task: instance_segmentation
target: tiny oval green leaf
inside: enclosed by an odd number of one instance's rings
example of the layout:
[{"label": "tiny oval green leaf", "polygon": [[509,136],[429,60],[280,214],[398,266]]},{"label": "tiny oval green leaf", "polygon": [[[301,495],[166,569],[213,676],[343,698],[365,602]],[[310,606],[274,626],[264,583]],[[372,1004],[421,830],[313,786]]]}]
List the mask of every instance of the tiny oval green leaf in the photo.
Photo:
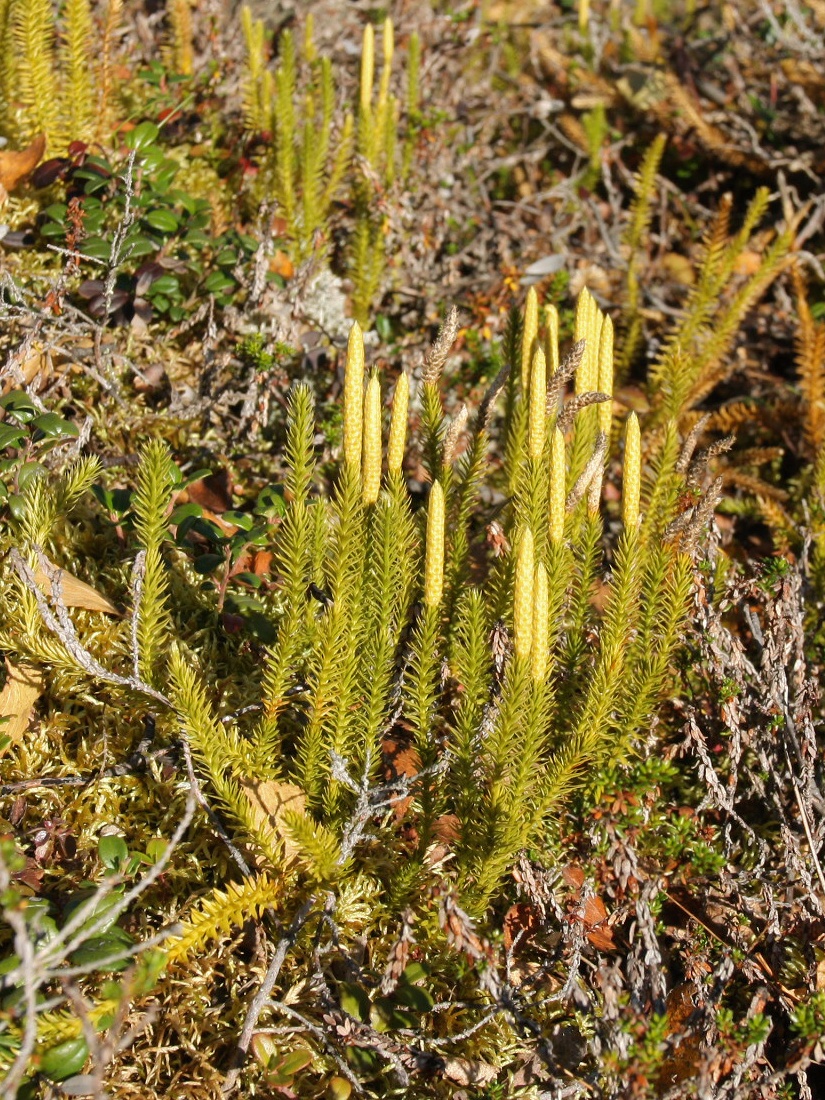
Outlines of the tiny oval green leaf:
[{"label": "tiny oval green leaf", "polygon": [[144,121],[136,126],[131,132],[126,135],[125,143],[129,149],[140,150],[152,144],[157,138],[160,132],[159,127],[155,124],[149,121]]},{"label": "tiny oval green leaf", "polygon": [[112,870],[118,869],[123,861],[128,857],[128,847],[124,839],[117,835],[107,835],[101,837],[98,844],[98,855],[105,866]]},{"label": "tiny oval green leaf", "polygon": [[85,1063],[89,1053],[88,1046],[84,1038],[76,1038],[64,1041],[47,1051],[40,1057],[39,1070],[45,1076],[55,1081],[62,1081],[77,1074],[82,1068]]},{"label": "tiny oval green leaf", "polygon": [[32,426],[45,437],[54,438],[65,436],[77,437],[80,431],[75,424],[53,413],[48,412],[39,415],[31,421]]},{"label": "tiny oval green leaf", "polygon": [[370,1018],[371,1002],[364,988],[355,983],[341,982],[339,988],[339,999],[342,1010],[362,1022],[368,1022]]},{"label": "tiny oval green leaf", "polygon": [[170,210],[162,208],[158,208],[148,212],[145,218],[146,222],[153,228],[165,233],[171,233],[177,230],[179,223],[177,216]]}]

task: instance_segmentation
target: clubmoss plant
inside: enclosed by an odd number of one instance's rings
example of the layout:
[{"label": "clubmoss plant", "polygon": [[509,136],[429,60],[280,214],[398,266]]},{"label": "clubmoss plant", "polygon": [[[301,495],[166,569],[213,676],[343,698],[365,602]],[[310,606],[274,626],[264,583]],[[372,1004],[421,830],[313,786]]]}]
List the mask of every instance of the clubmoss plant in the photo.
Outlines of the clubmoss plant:
[{"label": "clubmoss plant", "polygon": [[399,101],[390,91],[394,51],[394,32],[391,20],[386,20],[381,31],[382,68],[375,94],[375,30],[370,22],[364,28],[357,103],[339,119],[336,113],[336,81],[331,60],[318,54],[314,44],[312,19],[307,20],[301,58],[290,30],[279,36],[279,63],[274,72],[269,68],[263,26],[245,5],[241,14],[246,46],[246,66],[243,97],[247,127],[254,133],[271,135],[272,141],[262,177],[268,196],[273,194],[300,263],[329,245],[333,205],[342,193],[348,193],[355,213],[347,263],[353,284],[353,314],[364,325],[384,274],[387,230],[386,195],[398,175],[409,174],[414,144],[420,50],[418,36],[412,37],[408,62],[406,108],[402,122]]},{"label": "clubmoss plant", "polygon": [[0,69],[0,101],[3,134],[16,144],[30,141],[38,134],[45,134],[49,155],[54,156],[64,153],[68,144],[75,141],[108,143],[111,136],[114,112],[113,39],[121,16],[122,0],[108,0],[96,43],[90,0],[68,0],[60,12],[52,0],[7,0],[0,12],[0,49],[3,59]]},{"label": "clubmoss plant", "polygon": [[[54,588],[48,604],[31,573],[53,531],[96,474],[95,462],[81,462],[56,486],[39,476],[29,490],[4,583],[12,615],[3,643],[28,664],[59,666],[105,681],[110,691],[144,695],[173,739],[181,739],[207,802],[246,881],[216,886],[166,948],[167,967],[181,968],[194,950],[269,904],[286,913],[311,905],[317,888],[335,894],[356,876],[386,898],[387,915],[421,903],[434,878],[447,878],[467,913],[483,919],[521,850],[550,843],[561,804],[581,785],[596,762],[626,755],[657,704],[684,617],[692,572],[689,550],[705,512],[679,520],[674,492],[685,479],[676,447],[661,449],[649,483],[643,484],[643,439],[635,413],[625,419],[621,531],[599,611],[591,598],[603,573],[600,492],[608,443],[597,406],[581,402],[597,385],[609,387],[607,322],[589,294],[579,304],[576,393],[563,405],[557,375],[573,373],[554,345],[555,328],[540,334],[534,296],[520,330],[530,337],[516,381],[502,450],[517,467],[494,475],[484,467],[499,379],[476,414],[466,455],[454,466],[438,381],[457,327],[452,313],[425,360],[423,386],[423,447],[434,476],[424,505],[409,494],[401,469],[410,391],[406,374],[396,383],[385,463],[380,374],[366,371],[363,341],[356,322],[346,354],[343,458],[330,491],[317,478],[312,391],[300,383],[290,396],[284,514],[270,532],[279,582],[269,604],[277,635],[264,660],[250,713],[224,714],[211,686],[219,650],[209,632],[187,630],[176,607],[184,582],[168,546],[176,483],[166,445],[153,441],[142,450],[133,505],[137,557],[132,570],[131,616],[112,625],[107,650],[70,617]],[[499,514],[504,552],[490,555],[478,541],[479,485],[493,475],[516,489]],[[67,1016],[39,1039],[40,1049],[79,1033],[80,1021]],[[390,751],[404,751],[408,765],[393,775]],[[439,844],[448,845],[449,864],[433,863]],[[381,840],[381,858],[367,835],[368,825]],[[546,362],[562,364],[547,379]]]}]

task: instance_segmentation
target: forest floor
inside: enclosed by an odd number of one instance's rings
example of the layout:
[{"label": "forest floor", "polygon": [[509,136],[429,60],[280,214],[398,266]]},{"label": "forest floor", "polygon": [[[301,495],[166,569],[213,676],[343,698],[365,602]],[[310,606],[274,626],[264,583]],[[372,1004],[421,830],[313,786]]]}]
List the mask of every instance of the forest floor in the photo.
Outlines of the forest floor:
[{"label": "forest floor", "polygon": [[[79,133],[33,113],[48,81],[0,6],[8,144],[0,149],[0,407],[0,547],[3,557],[5,684],[0,694],[8,735],[2,742],[0,974],[14,973],[0,1005],[0,1066],[10,1071],[2,1096],[259,1097],[715,1097],[739,1100],[825,1096],[825,800],[821,692],[825,655],[825,23],[823,0],[683,0],[546,4],[534,0],[254,3],[260,57],[281,82],[255,75],[239,12],[209,1],[92,6],[95,49],[112,85]],[[665,412],[706,450],[694,490],[715,494],[698,544],[688,613],[659,706],[627,755],[595,766],[541,840],[521,850],[495,900],[471,921],[456,901],[436,900],[452,879],[447,828],[432,925],[360,877],[335,884],[337,913],[321,909],[311,937],[305,904],[320,888],[297,884],[274,918],[259,899],[241,921],[229,915],[243,841],[212,807],[184,808],[195,784],[168,720],[158,744],[151,704],[132,695],[124,560],[134,554],[133,486],[147,440],[165,440],[177,468],[173,524],[179,643],[211,670],[210,692],[227,716],[256,703],[251,685],[276,637],[284,583],[258,525],[283,516],[287,409],[295,382],[307,382],[315,399],[318,481],[331,487],[342,445],[346,346],[354,316],[361,318],[367,358],[392,388],[403,371],[418,380],[427,351],[453,305],[459,324],[441,376],[444,411],[454,425],[475,414],[508,357],[508,331],[530,288],[558,311],[560,346],[575,337],[577,296],[586,287],[616,327],[614,424],[635,410],[654,448],[665,430]],[[36,536],[48,508],[31,490],[81,456],[99,458],[99,472],[70,529],[61,518],[43,541],[66,570],[63,598],[82,626],[84,653],[72,662],[54,640],[25,648],[11,562]],[[372,150],[356,147],[307,232],[306,192],[325,189],[346,134],[346,105],[358,111],[364,26],[374,25],[379,89],[385,17],[394,24],[391,90],[399,102]],[[162,947],[205,897],[216,936],[183,967],[105,965],[117,945]],[[475,582],[496,550],[507,457],[494,433],[470,568]],[[404,477],[416,506],[427,492],[426,416],[414,390]],[[602,576],[618,567],[620,449],[606,463]],[[102,907],[137,890],[108,924],[73,927],[65,954],[44,951],[85,897]],[[332,90],[327,157],[307,167],[320,128],[302,146],[301,127],[325,99],[320,58],[329,58]],[[243,1029],[274,956],[299,947],[276,974],[277,1009]],[[274,149],[285,124],[294,126],[296,209],[290,212]],[[278,102],[291,34],[298,62],[292,123]],[[403,1005],[387,977],[394,957],[422,967]],[[662,381],[677,340],[690,382],[678,400]],[[183,819],[189,824],[154,880],[137,887]],[[383,742],[387,777],[405,775],[404,746]],[[402,848],[412,827],[396,806],[387,834]],[[97,675],[108,654],[123,674],[119,687]],[[414,33],[421,39],[417,89],[410,84]],[[433,982],[441,950],[458,958]],[[471,446],[468,432],[453,439],[459,459]],[[607,581],[591,593],[596,617]]]}]

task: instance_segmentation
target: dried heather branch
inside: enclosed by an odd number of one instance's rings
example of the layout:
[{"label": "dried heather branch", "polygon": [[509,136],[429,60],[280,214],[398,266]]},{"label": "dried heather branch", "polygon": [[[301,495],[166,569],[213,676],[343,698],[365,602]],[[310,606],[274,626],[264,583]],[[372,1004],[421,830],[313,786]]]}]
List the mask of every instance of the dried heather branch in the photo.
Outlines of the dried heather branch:
[{"label": "dried heather branch", "polygon": [[171,700],[136,676],[124,677],[103,667],[82,644],[76,634],[74,626],[62,597],[61,571],[50,563],[39,547],[35,547],[41,569],[49,579],[54,612],[50,607],[36,580],[32,570],[17,548],[13,547],[8,554],[12,565],[21,581],[35,598],[42,619],[47,628],[56,635],[75,662],[91,676],[113,684],[126,687],[146,695],[171,708]]},{"label": "dried heather branch", "polygon": [[315,895],[310,895],[304,902],[293,919],[288,930],[279,942],[260,987],[249,1006],[233,1057],[232,1066],[227,1074],[222,1089],[224,1096],[234,1091],[256,1027],[262,1011],[267,1005],[289,951],[294,945],[300,933],[312,914],[316,900]]},{"label": "dried heather branch", "polygon": [[673,540],[680,532],[682,533],[681,548],[685,553],[693,554],[703,532],[711,520],[717,503],[721,498],[724,481],[723,477],[718,477],[709,488],[700,502],[670,524],[663,535],[664,541]]}]

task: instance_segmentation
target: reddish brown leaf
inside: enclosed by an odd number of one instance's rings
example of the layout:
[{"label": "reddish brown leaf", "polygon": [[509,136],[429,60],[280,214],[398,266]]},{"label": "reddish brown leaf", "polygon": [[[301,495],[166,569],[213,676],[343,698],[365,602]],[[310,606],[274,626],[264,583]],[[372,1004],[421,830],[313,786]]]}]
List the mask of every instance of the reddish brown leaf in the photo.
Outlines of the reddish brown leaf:
[{"label": "reddish brown leaf", "polygon": [[597,925],[607,919],[607,910],[602,900],[598,897],[591,897],[586,900],[584,908],[583,921],[586,927],[592,927]]},{"label": "reddish brown leaf", "polygon": [[195,502],[215,513],[220,513],[232,509],[231,487],[228,470],[224,469],[212,474],[188,486],[188,496],[190,500]]},{"label": "reddish brown leaf", "polygon": [[[420,770],[420,758],[416,749],[408,744],[394,740],[387,737],[382,744],[383,770],[385,782],[391,782],[402,777],[414,777]],[[400,821],[405,815],[413,800],[411,796],[404,798],[398,798],[394,808],[396,821]]]},{"label": "reddish brown leaf", "polygon": [[453,814],[444,814],[437,819],[433,824],[432,831],[433,837],[447,845],[456,839],[459,834],[460,823],[458,817]]},{"label": "reddish brown leaf", "polygon": [[[689,1033],[684,1039],[677,1043],[663,1063],[656,1077],[660,1087],[671,1087],[696,1075],[704,1065],[701,1036]],[[685,1030],[689,1020],[696,1008],[694,1000],[695,990],[693,983],[685,982],[674,987],[667,996],[666,1004],[667,1020],[667,1034],[671,1035]]]},{"label": "reddish brown leaf", "polygon": [[509,951],[516,940],[521,944],[533,936],[541,926],[541,922],[537,913],[533,906],[525,902],[513,904],[504,916],[503,935],[505,949]]},{"label": "reddish brown leaf", "polygon": [[573,864],[569,864],[562,870],[562,876],[565,882],[570,886],[578,889],[583,885],[585,876],[581,868]]},{"label": "reddish brown leaf", "polygon": [[616,949],[616,944],[613,938],[612,931],[608,925],[603,928],[599,928],[593,929],[587,932],[586,938],[597,950],[608,951]]},{"label": "reddish brown leaf", "polygon": [[252,557],[251,572],[258,576],[264,577],[271,572],[271,565],[273,557],[272,552],[264,550],[256,550]]}]

